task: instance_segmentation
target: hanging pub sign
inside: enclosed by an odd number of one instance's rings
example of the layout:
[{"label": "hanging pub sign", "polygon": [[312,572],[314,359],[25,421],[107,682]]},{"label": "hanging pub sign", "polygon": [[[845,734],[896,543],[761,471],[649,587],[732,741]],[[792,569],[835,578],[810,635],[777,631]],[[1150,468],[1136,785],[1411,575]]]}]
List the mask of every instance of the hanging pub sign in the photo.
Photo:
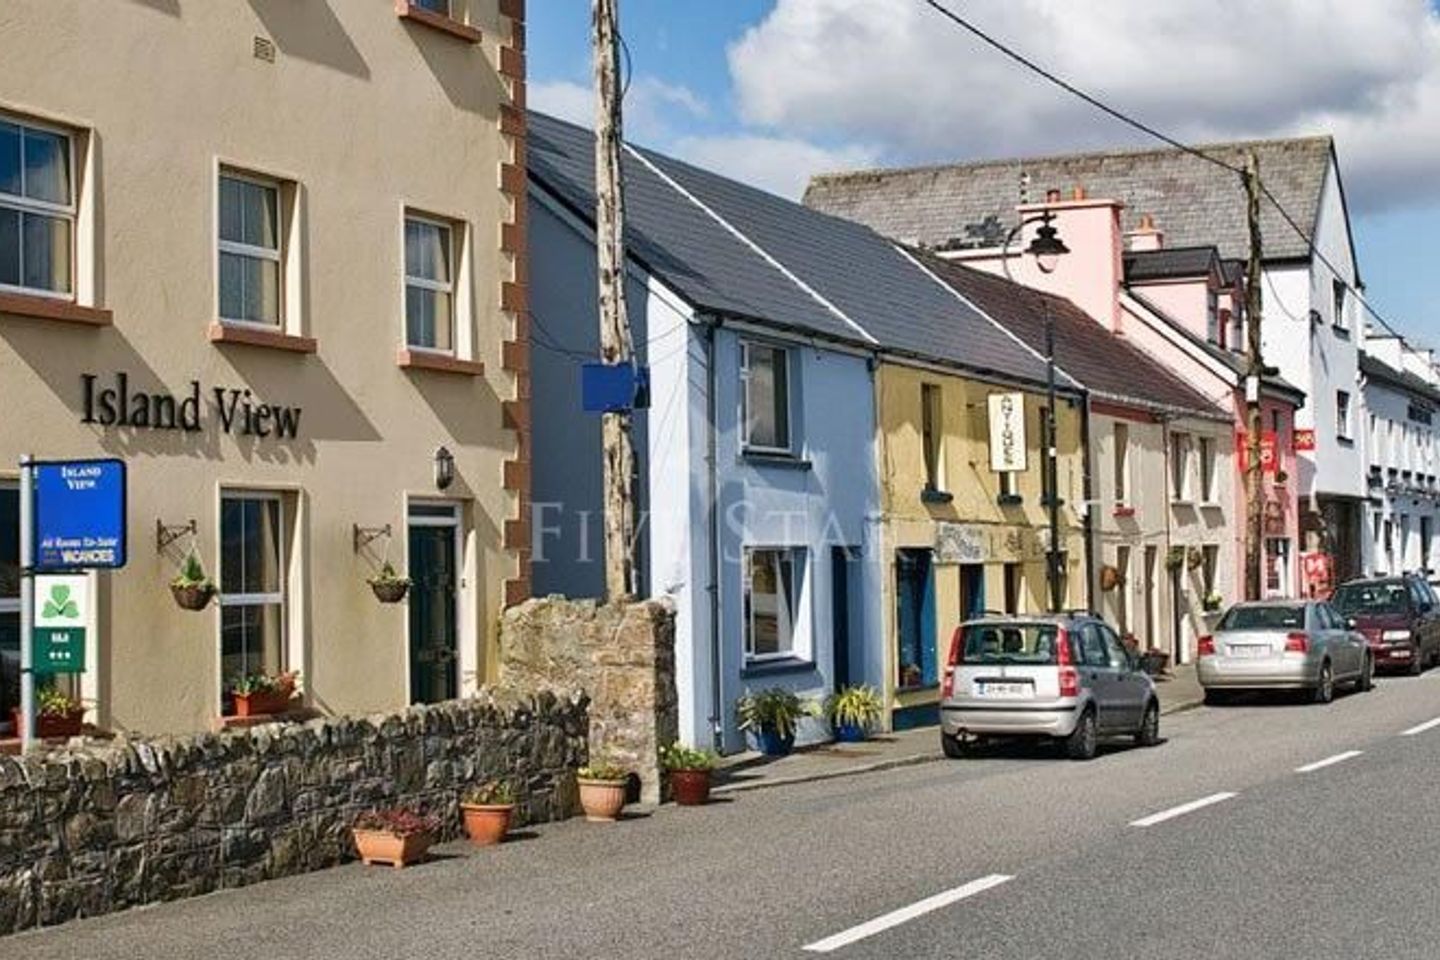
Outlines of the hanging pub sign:
[{"label": "hanging pub sign", "polygon": [[991,394],[988,399],[989,441],[991,471],[999,473],[1024,472],[1027,468],[1027,452],[1024,393]]},{"label": "hanging pub sign", "polygon": [[33,524],[34,546],[33,569],[37,572],[54,572],[123,567],[126,562],[126,472],[124,462],[115,458],[53,462],[36,462],[33,467]]},{"label": "hanging pub sign", "polygon": [[1295,452],[1313,452],[1316,448],[1316,437],[1315,430],[1310,428],[1298,428],[1293,431],[1293,444]]}]

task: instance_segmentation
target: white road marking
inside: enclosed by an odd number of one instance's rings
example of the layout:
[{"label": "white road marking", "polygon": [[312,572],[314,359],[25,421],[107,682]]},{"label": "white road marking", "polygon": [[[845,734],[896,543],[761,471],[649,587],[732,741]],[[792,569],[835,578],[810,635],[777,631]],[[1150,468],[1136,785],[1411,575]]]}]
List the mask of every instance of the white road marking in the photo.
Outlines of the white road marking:
[{"label": "white road marking", "polygon": [[1413,736],[1427,731],[1440,725],[1440,718],[1435,718],[1412,727],[1401,732],[1400,736]]},{"label": "white road marking", "polygon": [[1155,813],[1132,822],[1130,826],[1143,827],[1148,827],[1232,798],[1238,795],[1232,792],[1221,792],[1212,795]]},{"label": "white road marking", "polygon": [[803,947],[806,952],[827,953],[872,936],[928,913],[988,890],[1011,880],[1012,876],[995,874],[978,879],[966,884],[919,901]]},{"label": "white road marking", "polygon": [[1295,768],[1295,773],[1306,773],[1321,769],[1347,760],[1362,754],[1361,750],[1350,750]]}]

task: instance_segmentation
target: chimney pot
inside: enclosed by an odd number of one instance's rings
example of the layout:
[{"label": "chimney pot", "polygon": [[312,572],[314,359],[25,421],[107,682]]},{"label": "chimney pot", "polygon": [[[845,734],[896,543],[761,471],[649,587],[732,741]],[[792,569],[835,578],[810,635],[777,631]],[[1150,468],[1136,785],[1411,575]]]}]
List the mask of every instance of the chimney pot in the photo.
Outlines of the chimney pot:
[{"label": "chimney pot", "polygon": [[1072,191],[1072,199],[1076,201],[1084,201],[1087,197],[1087,193],[1085,187],[1082,185],[1075,185]]},{"label": "chimney pot", "polygon": [[1139,230],[1155,230],[1155,222],[1152,214],[1148,213],[1143,213],[1140,218],[1139,225]]},{"label": "chimney pot", "polygon": [[1045,197],[1047,203],[1053,203],[1061,201],[1061,191],[1058,189],[1047,189]]}]

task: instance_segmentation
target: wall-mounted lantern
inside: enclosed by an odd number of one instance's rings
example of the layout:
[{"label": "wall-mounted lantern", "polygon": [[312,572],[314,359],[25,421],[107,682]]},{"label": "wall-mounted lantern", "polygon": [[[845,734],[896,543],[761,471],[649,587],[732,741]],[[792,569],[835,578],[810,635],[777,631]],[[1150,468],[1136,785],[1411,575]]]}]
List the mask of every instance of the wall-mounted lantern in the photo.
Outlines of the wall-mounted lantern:
[{"label": "wall-mounted lantern", "polygon": [[442,446],[437,449],[434,458],[434,479],[436,488],[442,491],[450,487],[454,479],[454,457],[446,447]]}]

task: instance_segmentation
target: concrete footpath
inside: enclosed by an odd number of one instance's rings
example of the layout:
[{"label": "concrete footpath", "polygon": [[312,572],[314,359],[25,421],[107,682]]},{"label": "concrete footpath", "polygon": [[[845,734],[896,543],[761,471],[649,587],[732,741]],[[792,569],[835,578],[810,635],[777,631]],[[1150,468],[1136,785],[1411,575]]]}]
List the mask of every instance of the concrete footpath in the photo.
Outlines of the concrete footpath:
[{"label": "concrete footpath", "polygon": [[[769,757],[754,751],[724,757],[716,771],[714,793],[721,794],[841,777],[942,760],[936,726],[929,726],[890,734],[882,734],[861,743],[831,743],[802,748],[785,757]],[[1203,691],[1198,682],[1193,665],[1183,665],[1164,675],[1154,678],[1161,701],[1162,716],[1193,708],[1203,703]]]}]

